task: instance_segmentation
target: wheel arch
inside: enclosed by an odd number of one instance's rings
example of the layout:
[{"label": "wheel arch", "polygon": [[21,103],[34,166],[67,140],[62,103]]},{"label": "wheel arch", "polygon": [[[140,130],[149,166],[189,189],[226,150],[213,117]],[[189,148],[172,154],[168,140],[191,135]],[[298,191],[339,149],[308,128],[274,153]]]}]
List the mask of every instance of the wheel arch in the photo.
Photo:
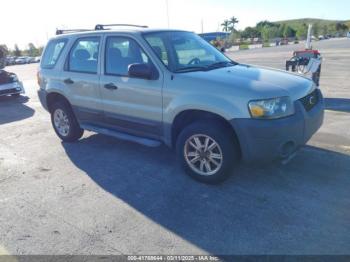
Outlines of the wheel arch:
[{"label": "wheel arch", "polygon": [[228,129],[237,143],[241,155],[241,148],[239,140],[236,132],[234,128],[227,119],[220,115],[209,111],[193,109],[189,109],[178,113],[175,117],[171,126],[170,131],[170,143],[171,147],[175,146],[178,136],[183,128],[196,121],[204,120],[212,123],[214,122],[219,124]]},{"label": "wheel arch", "polygon": [[51,114],[52,107],[56,102],[63,101],[65,103],[72,109],[71,103],[69,101],[64,95],[58,92],[51,92],[47,94],[46,98],[46,102],[48,110]]}]

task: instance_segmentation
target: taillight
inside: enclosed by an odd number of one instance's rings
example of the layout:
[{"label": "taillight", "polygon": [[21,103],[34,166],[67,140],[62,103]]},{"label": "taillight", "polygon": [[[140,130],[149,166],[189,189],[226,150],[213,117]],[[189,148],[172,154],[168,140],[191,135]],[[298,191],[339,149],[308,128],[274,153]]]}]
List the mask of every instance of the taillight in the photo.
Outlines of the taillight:
[{"label": "taillight", "polygon": [[37,77],[37,82],[40,87],[41,84],[41,80],[39,70],[38,70],[36,75]]}]

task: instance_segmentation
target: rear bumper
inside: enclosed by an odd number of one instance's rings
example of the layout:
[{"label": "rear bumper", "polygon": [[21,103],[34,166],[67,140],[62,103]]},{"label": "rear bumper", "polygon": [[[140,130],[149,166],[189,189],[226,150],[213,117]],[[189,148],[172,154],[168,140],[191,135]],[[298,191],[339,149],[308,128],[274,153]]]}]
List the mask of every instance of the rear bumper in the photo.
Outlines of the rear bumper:
[{"label": "rear bumper", "polygon": [[1,84],[0,87],[0,96],[10,95],[15,94],[24,94],[25,92],[22,82],[14,82],[6,84]]},{"label": "rear bumper", "polygon": [[295,101],[295,114],[286,118],[271,120],[245,119],[235,119],[231,120],[231,123],[236,132],[240,144],[242,156],[244,162],[267,162],[279,159],[283,160],[288,158],[298,150],[301,146],[305,145],[312,136],[322,125],[324,116],[324,104],[322,94],[318,90],[320,99],[318,103],[309,111],[307,112],[300,101]]},{"label": "rear bumper", "polygon": [[45,90],[41,89],[39,89],[38,92],[38,97],[41,104],[48,112],[47,99],[47,92]]}]

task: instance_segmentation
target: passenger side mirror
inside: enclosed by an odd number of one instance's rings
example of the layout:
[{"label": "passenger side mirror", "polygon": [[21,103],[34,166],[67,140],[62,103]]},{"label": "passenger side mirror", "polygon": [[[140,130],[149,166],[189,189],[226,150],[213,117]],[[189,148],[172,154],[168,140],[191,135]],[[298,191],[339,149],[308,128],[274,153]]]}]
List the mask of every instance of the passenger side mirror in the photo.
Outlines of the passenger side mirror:
[{"label": "passenger side mirror", "polygon": [[152,79],[154,79],[153,69],[149,64],[143,63],[137,63],[129,65],[128,71],[128,75],[131,77],[133,77],[151,80]]}]

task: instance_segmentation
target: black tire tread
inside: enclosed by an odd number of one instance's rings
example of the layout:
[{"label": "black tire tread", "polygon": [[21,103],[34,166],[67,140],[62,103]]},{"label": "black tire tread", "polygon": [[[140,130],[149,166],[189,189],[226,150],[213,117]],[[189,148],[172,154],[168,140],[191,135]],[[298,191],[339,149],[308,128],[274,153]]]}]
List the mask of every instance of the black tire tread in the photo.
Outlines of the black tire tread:
[{"label": "black tire tread", "polygon": [[[204,183],[211,184],[216,184],[220,183],[224,181],[231,175],[234,168],[237,164],[239,159],[239,146],[232,131],[220,122],[213,120],[199,120],[189,125],[182,130],[179,135],[177,139],[176,148],[177,156],[187,174],[196,180]],[[224,160],[222,168],[215,174],[210,176],[203,176],[196,173],[188,166],[183,154],[183,150],[185,142],[188,138],[196,133],[200,133],[208,135],[215,139],[219,143],[224,155]]]},{"label": "black tire tread", "polygon": [[[60,138],[62,141],[67,142],[74,142],[80,139],[83,135],[84,131],[80,126],[70,106],[67,102],[63,101],[58,101],[53,104],[51,108],[51,121],[54,129],[56,133]],[[69,135],[65,137],[60,135],[58,131],[56,129],[54,125],[53,116],[53,112],[59,108],[66,112],[68,118],[70,122],[70,130]]]}]

